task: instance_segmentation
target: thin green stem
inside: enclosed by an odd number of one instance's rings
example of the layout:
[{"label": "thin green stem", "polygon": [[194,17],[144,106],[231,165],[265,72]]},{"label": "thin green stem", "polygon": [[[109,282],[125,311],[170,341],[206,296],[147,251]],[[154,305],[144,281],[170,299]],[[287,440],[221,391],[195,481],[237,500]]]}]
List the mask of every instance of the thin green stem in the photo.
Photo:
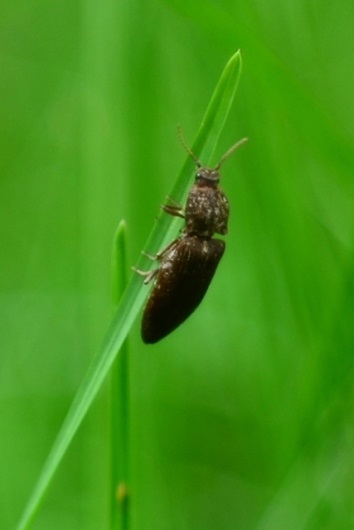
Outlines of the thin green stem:
[{"label": "thin green stem", "polygon": [[[128,500],[129,482],[129,449],[130,445],[129,434],[129,351],[127,339],[120,349],[120,354],[113,363],[111,375],[111,499],[111,530],[129,530],[129,504]],[[112,258],[112,296],[114,307],[118,305],[127,281],[126,236],[126,222],[120,221],[113,241]]]}]

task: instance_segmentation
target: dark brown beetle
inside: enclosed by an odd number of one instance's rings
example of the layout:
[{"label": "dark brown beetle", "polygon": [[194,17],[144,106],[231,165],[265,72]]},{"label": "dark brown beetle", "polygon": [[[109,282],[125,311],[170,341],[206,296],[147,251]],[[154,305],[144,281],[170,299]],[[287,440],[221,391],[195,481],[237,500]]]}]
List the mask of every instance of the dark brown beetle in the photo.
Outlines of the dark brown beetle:
[{"label": "dark brown beetle", "polygon": [[194,183],[188,195],[185,210],[180,206],[174,203],[163,206],[164,211],[168,214],[181,217],[186,221],[180,236],[155,256],[149,258],[156,259],[160,262],[158,268],[151,271],[142,271],[135,269],[139,274],[144,275],[146,284],[155,279],[154,286],[144,310],[141,329],[142,338],[145,343],[155,343],[170,333],[188,318],[201,302],[208,288],[223,254],[225,249],[225,242],[219,239],[213,238],[214,233],[224,235],[228,232],[229,203],[224,193],[219,187],[220,176],[219,171],[221,165],[247,138],[242,139],[231,147],[224,155],[215,168],[207,168],[202,165],[191,150],[186,145],[179,130],[181,143],[196,162],[198,168]]}]

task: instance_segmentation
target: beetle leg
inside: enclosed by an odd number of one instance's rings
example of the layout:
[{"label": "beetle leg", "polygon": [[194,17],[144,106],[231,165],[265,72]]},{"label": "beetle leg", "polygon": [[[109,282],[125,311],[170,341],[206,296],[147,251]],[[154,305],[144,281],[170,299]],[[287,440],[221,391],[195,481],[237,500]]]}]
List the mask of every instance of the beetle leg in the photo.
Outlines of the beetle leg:
[{"label": "beetle leg", "polygon": [[185,217],[183,207],[171,198],[167,196],[167,201],[168,201],[172,204],[166,204],[162,206],[163,211],[170,215],[180,217],[184,219]]},{"label": "beetle leg", "polygon": [[144,282],[142,283],[146,284],[150,283],[150,282],[157,274],[159,270],[160,269],[156,269],[148,271],[143,271],[134,267],[132,267],[132,270],[141,276],[145,277]]},{"label": "beetle leg", "polygon": [[151,260],[154,261],[158,259],[158,257],[156,254],[155,256],[148,253],[144,251],[141,251],[141,254]]},{"label": "beetle leg", "polygon": [[[152,260],[161,260],[165,254],[169,252],[177,243],[180,239],[177,239],[173,241],[162,250],[159,252],[154,256],[142,251],[142,254]],[[143,271],[133,266],[132,270],[145,278],[143,283],[146,284],[150,283],[151,280],[155,278],[155,277],[159,271],[159,268],[154,269],[149,271]]]},{"label": "beetle leg", "polygon": [[179,237],[178,239],[174,240],[163,249],[156,254],[156,259],[161,260],[165,254],[169,252],[177,243],[179,241]]}]

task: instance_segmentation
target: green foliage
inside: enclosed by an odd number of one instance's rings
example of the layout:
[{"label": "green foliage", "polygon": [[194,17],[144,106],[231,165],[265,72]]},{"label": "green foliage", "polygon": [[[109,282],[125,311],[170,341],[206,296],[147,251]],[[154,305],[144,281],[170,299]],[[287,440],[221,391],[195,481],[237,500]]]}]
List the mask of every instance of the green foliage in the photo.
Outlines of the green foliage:
[{"label": "green foliage", "polygon": [[[122,345],[146,296],[146,287],[137,274],[133,276],[121,296],[116,314],[108,331],[100,351],[91,364],[80,386],[42,471],[37,484],[29,501],[19,526],[21,530],[28,527],[36,512],[46,490],[71,441],[98,392]],[[198,147],[209,151],[214,148],[210,138],[218,138],[231,106],[238,82],[241,68],[241,60],[240,53],[236,52],[226,66],[206,111],[194,148]],[[116,232],[112,255],[113,267],[117,269],[112,282],[113,299],[118,301],[118,291],[122,291],[118,284],[118,279],[125,277],[124,266],[119,267],[124,261],[124,223],[121,222]],[[164,240],[166,234],[172,233],[172,228],[175,223],[173,217],[162,216],[166,222],[156,226],[151,232],[150,240],[153,244],[156,239]],[[191,161],[189,155],[175,186],[175,190],[180,190],[180,195],[187,195],[182,185],[186,188],[191,170]],[[120,386],[126,385],[126,366],[124,366],[124,376]],[[122,407],[127,397],[125,391],[122,395]],[[127,414],[123,409],[122,416]],[[124,436],[121,443],[126,441]],[[166,229],[162,229],[165,223]]]},{"label": "green foliage", "polygon": [[[243,71],[236,104],[231,110],[212,163],[237,139],[247,135],[251,141],[222,167],[222,186],[230,200],[232,212],[225,256],[202,307],[178,330],[152,348],[141,344],[138,323],[134,324],[130,344],[129,375],[131,528],[155,529],[346,530],[354,527],[353,468],[353,301],[354,279],[353,238],[353,133],[354,110],[351,44],[354,6],[348,1],[339,5],[328,2],[207,2],[170,0],[165,2],[35,3],[6,3],[1,6],[0,153],[1,324],[0,409],[2,490],[0,497],[0,528],[15,528],[88,365],[98,350],[111,317],[110,248],[117,220],[125,218],[128,226],[128,265],[134,264],[185,157],[175,132],[179,122],[190,144],[224,64],[237,48],[242,49]],[[109,388],[104,386],[68,450],[32,528],[37,529],[109,529],[111,484]],[[194,147],[203,162],[208,162],[217,138],[210,137],[210,148]],[[156,236],[145,249],[153,252],[164,243]],[[175,193],[184,193],[187,179]]]}]

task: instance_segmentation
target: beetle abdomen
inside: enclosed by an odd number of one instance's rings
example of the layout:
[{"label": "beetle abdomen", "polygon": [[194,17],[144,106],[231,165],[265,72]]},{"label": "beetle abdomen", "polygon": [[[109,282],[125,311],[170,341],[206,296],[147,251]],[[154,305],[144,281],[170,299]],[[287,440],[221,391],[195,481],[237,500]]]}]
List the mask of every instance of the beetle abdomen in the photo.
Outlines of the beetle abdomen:
[{"label": "beetle abdomen", "polygon": [[143,314],[141,331],[143,342],[148,343],[155,343],[167,335],[185,321],[198,306],[204,297],[225,249],[224,241],[217,239],[206,239],[185,235],[175,241],[176,242],[162,258],[156,280]]}]

